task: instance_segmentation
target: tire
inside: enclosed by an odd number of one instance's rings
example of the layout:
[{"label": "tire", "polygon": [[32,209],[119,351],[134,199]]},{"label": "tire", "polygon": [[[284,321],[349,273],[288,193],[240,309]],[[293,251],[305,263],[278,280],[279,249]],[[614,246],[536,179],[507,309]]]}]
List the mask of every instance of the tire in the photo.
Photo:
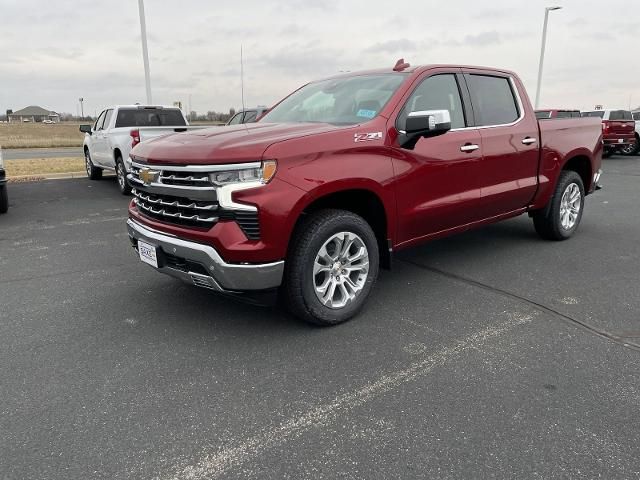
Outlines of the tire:
[{"label": "tire", "polygon": [[91,159],[88,147],[85,150],[85,167],[87,175],[90,180],[97,180],[101,179],[103,171],[102,169],[94,166]]},{"label": "tire", "polygon": [[8,211],[9,204],[8,199],[8,195],[7,188],[6,184],[0,186],[0,214],[5,213]]},{"label": "tire", "polygon": [[123,161],[121,157],[117,157],[115,166],[117,179],[118,187],[122,195],[131,195],[131,188],[128,183],[126,176],[127,175],[125,166]]},{"label": "tire", "polygon": [[608,149],[606,147],[603,151],[602,157],[605,158],[609,158],[613,155],[614,151],[612,149]]},{"label": "tire", "polygon": [[637,137],[634,143],[625,146],[620,148],[620,153],[626,156],[637,155],[639,148]]},{"label": "tire", "polygon": [[[292,314],[309,323],[322,326],[335,325],[346,321],[356,315],[362,308],[377,278],[379,269],[379,251],[377,239],[369,224],[361,217],[351,212],[337,209],[326,209],[312,214],[301,223],[294,234],[285,266],[284,282],[281,293],[288,309]],[[341,255],[337,250],[345,245],[345,240],[350,241],[348,250]],[[340,260],[350,256],[352,263],[341,264]],[[326,283],[325,295],[319,292]],[[352,267],[352,272],[342,268],[343,266]],[[321,257],[321,251],[326,254]]]},{"label": "tire", "polygon": [[[562,171],[556,185],[554,193],[546,207],[532,213],[535,230],[542,238],[550,240],[565,240],[571,237],[578,228],[584,209],[585,194],[584,187],[581,177],[575,171]],[[579,192],[579,197],[571,202],[571,198]]]}]

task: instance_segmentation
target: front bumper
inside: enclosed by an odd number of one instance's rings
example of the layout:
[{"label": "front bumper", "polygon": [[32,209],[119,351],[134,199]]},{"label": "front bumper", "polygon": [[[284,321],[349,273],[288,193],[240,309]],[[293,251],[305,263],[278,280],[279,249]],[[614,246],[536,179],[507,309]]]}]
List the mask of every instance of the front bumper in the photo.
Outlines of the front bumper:
[{"label": "front bumper", "polygon": [[284,261],[255,264],[241,264],[225,262],[216,250],[211,246],[181,239],[158,231],[145,226],[129,218],[127,222],[128,233],[133,246],[137,249],[137,241],[141,240],[157,247],[158,265],[158,271],[172,276],[194,285],[225,293],[238,293],[248,291],[259,291],[277,288],[281,284],[284,270]]},{"label": "front bumper", "polygon": [[0,185],[2,185],[6,183],[6,177],[5,170],[2,168],[0,168]]}]

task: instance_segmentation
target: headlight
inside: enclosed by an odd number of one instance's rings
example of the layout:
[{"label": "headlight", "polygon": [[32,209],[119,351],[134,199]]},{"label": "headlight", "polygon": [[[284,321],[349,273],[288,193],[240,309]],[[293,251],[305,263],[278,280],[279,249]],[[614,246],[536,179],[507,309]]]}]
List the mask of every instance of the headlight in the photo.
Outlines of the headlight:
[{"label": "headlight", "polygon": [[210,178],[211,182],[219,186],[241,183],[254,182],[258,182],[265,184],[271,180],[275,174],[276,170],[276,161],[274,160],[263,161],[259,167],[231,170],[224,170],[211,173]]}]

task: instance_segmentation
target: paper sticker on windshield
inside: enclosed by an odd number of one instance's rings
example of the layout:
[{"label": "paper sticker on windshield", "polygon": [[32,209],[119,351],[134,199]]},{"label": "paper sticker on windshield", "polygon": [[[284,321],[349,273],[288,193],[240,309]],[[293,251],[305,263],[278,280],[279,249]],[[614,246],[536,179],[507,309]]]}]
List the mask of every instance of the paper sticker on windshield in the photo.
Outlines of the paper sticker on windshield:
[{"label": "paper sticker on windshield", "polygon": [[368,133],[355,133],[354,136],[354,142],[363,142],[376,140],[380,140],[384,137],[382,137],[382,132],[372,132]]},{"label": "paper sticker on windshield", "polygon": [[356,115],[359,117],[368,118],[370,119],[375,117],[376,113],[376,111],[374,110],[362,109],[358,110],[358,111]]}]

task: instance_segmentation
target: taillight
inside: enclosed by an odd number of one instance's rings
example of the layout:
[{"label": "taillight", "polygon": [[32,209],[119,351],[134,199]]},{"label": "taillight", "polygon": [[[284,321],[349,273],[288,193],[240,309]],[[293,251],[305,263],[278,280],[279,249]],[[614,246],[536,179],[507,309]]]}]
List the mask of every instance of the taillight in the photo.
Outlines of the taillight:
[{"label": "taillight", "polygon": [[140,143],[140,134],[138,129],[134,129],[130,131],[130,135],[132,139],[131,147],[133,148],[134,147],[138,144]]},{"label": "taillight", "polygon": [[609,129],[609,122],[605,120],[605,121],[602,122],[602,128],[603,132],[607,132]]}]

